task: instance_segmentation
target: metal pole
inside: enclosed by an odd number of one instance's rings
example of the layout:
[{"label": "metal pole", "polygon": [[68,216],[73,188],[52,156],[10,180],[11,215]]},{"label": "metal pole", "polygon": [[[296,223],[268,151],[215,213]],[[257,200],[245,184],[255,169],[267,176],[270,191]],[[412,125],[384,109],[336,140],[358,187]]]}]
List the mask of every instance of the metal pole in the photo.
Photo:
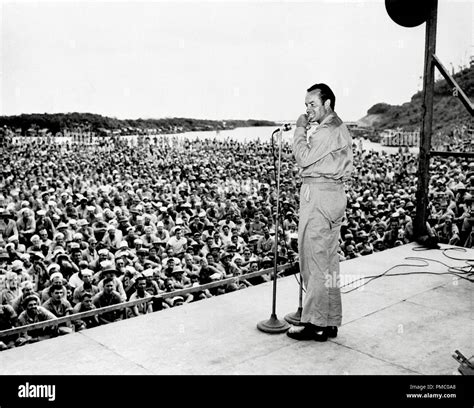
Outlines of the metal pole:
[{"label": "metal pole", "polygon": [[276,184],[277,196],[276,209],[275,232],[275,236],[274,259],[274,270],[273,293],[272,312],[272,316],[276,316],[276,291],[277,269],[278,247],[278,239],[279,217],[280,188],[281,161],[282,139],[282,130],[280,130],[277,137],[277,142],[279,137],[279,140],[278,170]]},{"label": "metal pole", "polygon": [[301,319],[303,307],[303,279],[301,274],[300,273],[299,290],[299,299],[298,308],[296,312],[287,314],[284,318],[289,323],[297,326],[301,324]]},{"label": "metal pole", "polygon": [[285,332],[289,328],[289,324],[284,320],[278,320],[276,313],[276,298],[277,278],[278,238],[278,226],[279,212],[280,190],[281,157],[282,143],[282,129],[278,129],[278,133],[280,137],[279,146],[278,169],[276,184],[277,195],[275,230],[274,268],[273,283],[272,310],[270,319],[258,323],[257,328],[261,331],[272,334]]},{"label": "metal pole", "polygon": [[425,59],[423,85],[422,120],[420,138],[420,145],[418,175],[418,183],[416,195],[417,204],[416,207],[416,214],[414,222],[414,232],[415,240],[426,234],[426,228],[428,197],[428,191],[430,178],[429,171],[431,143],[433,110],[434,80],[434,68],[433,55],[435,54],[436,42],[437,8],[438,0],[432,0],[432,6],[426,24],[425,47]]}]

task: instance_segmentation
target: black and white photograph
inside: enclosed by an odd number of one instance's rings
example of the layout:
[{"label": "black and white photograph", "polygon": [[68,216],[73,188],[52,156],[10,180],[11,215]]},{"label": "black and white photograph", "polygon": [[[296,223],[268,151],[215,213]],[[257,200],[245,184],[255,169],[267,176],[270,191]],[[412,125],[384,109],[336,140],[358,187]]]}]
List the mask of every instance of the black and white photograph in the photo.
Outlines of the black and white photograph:
[{"label": "black and white photograph", "polygon": [[[0,2],[0,406],[50,406],[76,400],[145,401],[250,398],[251,392],[271,400],[354,401],[372,400],[451,405],[474,402],[467,380],[474,372],[474,119],[474,2],[470,0],[136,0],[5,0]],[[95,385],[103,380],[114,396]]]}]

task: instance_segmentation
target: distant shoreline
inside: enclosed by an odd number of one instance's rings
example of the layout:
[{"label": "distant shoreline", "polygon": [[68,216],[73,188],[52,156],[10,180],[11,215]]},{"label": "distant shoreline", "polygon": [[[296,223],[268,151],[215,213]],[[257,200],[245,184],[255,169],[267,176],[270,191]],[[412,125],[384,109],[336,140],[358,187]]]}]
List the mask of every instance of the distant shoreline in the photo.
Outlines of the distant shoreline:
[{"label": "distant shoreline", "polygon": [[229,130],[242,127],[276,126],[280,123],[274,121],[255,119],[238,120],[234,119],[228,120],[213,120],[185,118],[139,119],[118,119],[90,113],[67,113],[49,114],[27,114],[8,116],[0,116],[0,132],[4,133],[8,130],[19,136],[58,136],[59,133],[63,134],[67,132],[80,133],[92,133],[98,136],[135,134],[146,134],[150,135],[161,134],[177,134],[192,131],[208,131]]}]

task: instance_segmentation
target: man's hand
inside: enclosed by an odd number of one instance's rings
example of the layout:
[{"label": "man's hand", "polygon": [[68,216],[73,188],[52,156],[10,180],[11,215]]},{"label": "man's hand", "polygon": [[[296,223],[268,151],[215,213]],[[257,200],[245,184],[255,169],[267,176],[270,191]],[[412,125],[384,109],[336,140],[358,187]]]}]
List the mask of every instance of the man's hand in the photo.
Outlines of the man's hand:
[{"label": "man's hand", "polygon": [[306,114],[301,114],[297,120],[296,123],[296,127],[302,127],[306,128],[308,124],[308,118]]}]

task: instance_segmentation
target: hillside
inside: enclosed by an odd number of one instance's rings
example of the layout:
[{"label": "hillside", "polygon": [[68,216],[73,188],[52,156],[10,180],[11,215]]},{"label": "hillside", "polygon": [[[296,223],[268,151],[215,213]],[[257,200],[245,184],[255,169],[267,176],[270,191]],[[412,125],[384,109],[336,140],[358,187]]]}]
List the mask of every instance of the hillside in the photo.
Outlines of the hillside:
[{"label": "hillside", "polygon": [[[362,125],[374,127],[378,130],[389,128],[401,128],[407,130],[419,129],[421,122],[422,91],[413,95],[410,102],[407,102],[401,105],[391,105],[384,103],[379,103],[374,105],[367,111],[367,115],[358,121]],[[448,85],[444,79],[436,81],[435,86],[433,124],[433,132],[449,133],[457,126],[468,123],[472,119],[465,107],[458,98],[453,96],[449,85]],[[474,98],[474,66],[460,71],[454,75],[456,81],[471,100],[471,102]]]}]

